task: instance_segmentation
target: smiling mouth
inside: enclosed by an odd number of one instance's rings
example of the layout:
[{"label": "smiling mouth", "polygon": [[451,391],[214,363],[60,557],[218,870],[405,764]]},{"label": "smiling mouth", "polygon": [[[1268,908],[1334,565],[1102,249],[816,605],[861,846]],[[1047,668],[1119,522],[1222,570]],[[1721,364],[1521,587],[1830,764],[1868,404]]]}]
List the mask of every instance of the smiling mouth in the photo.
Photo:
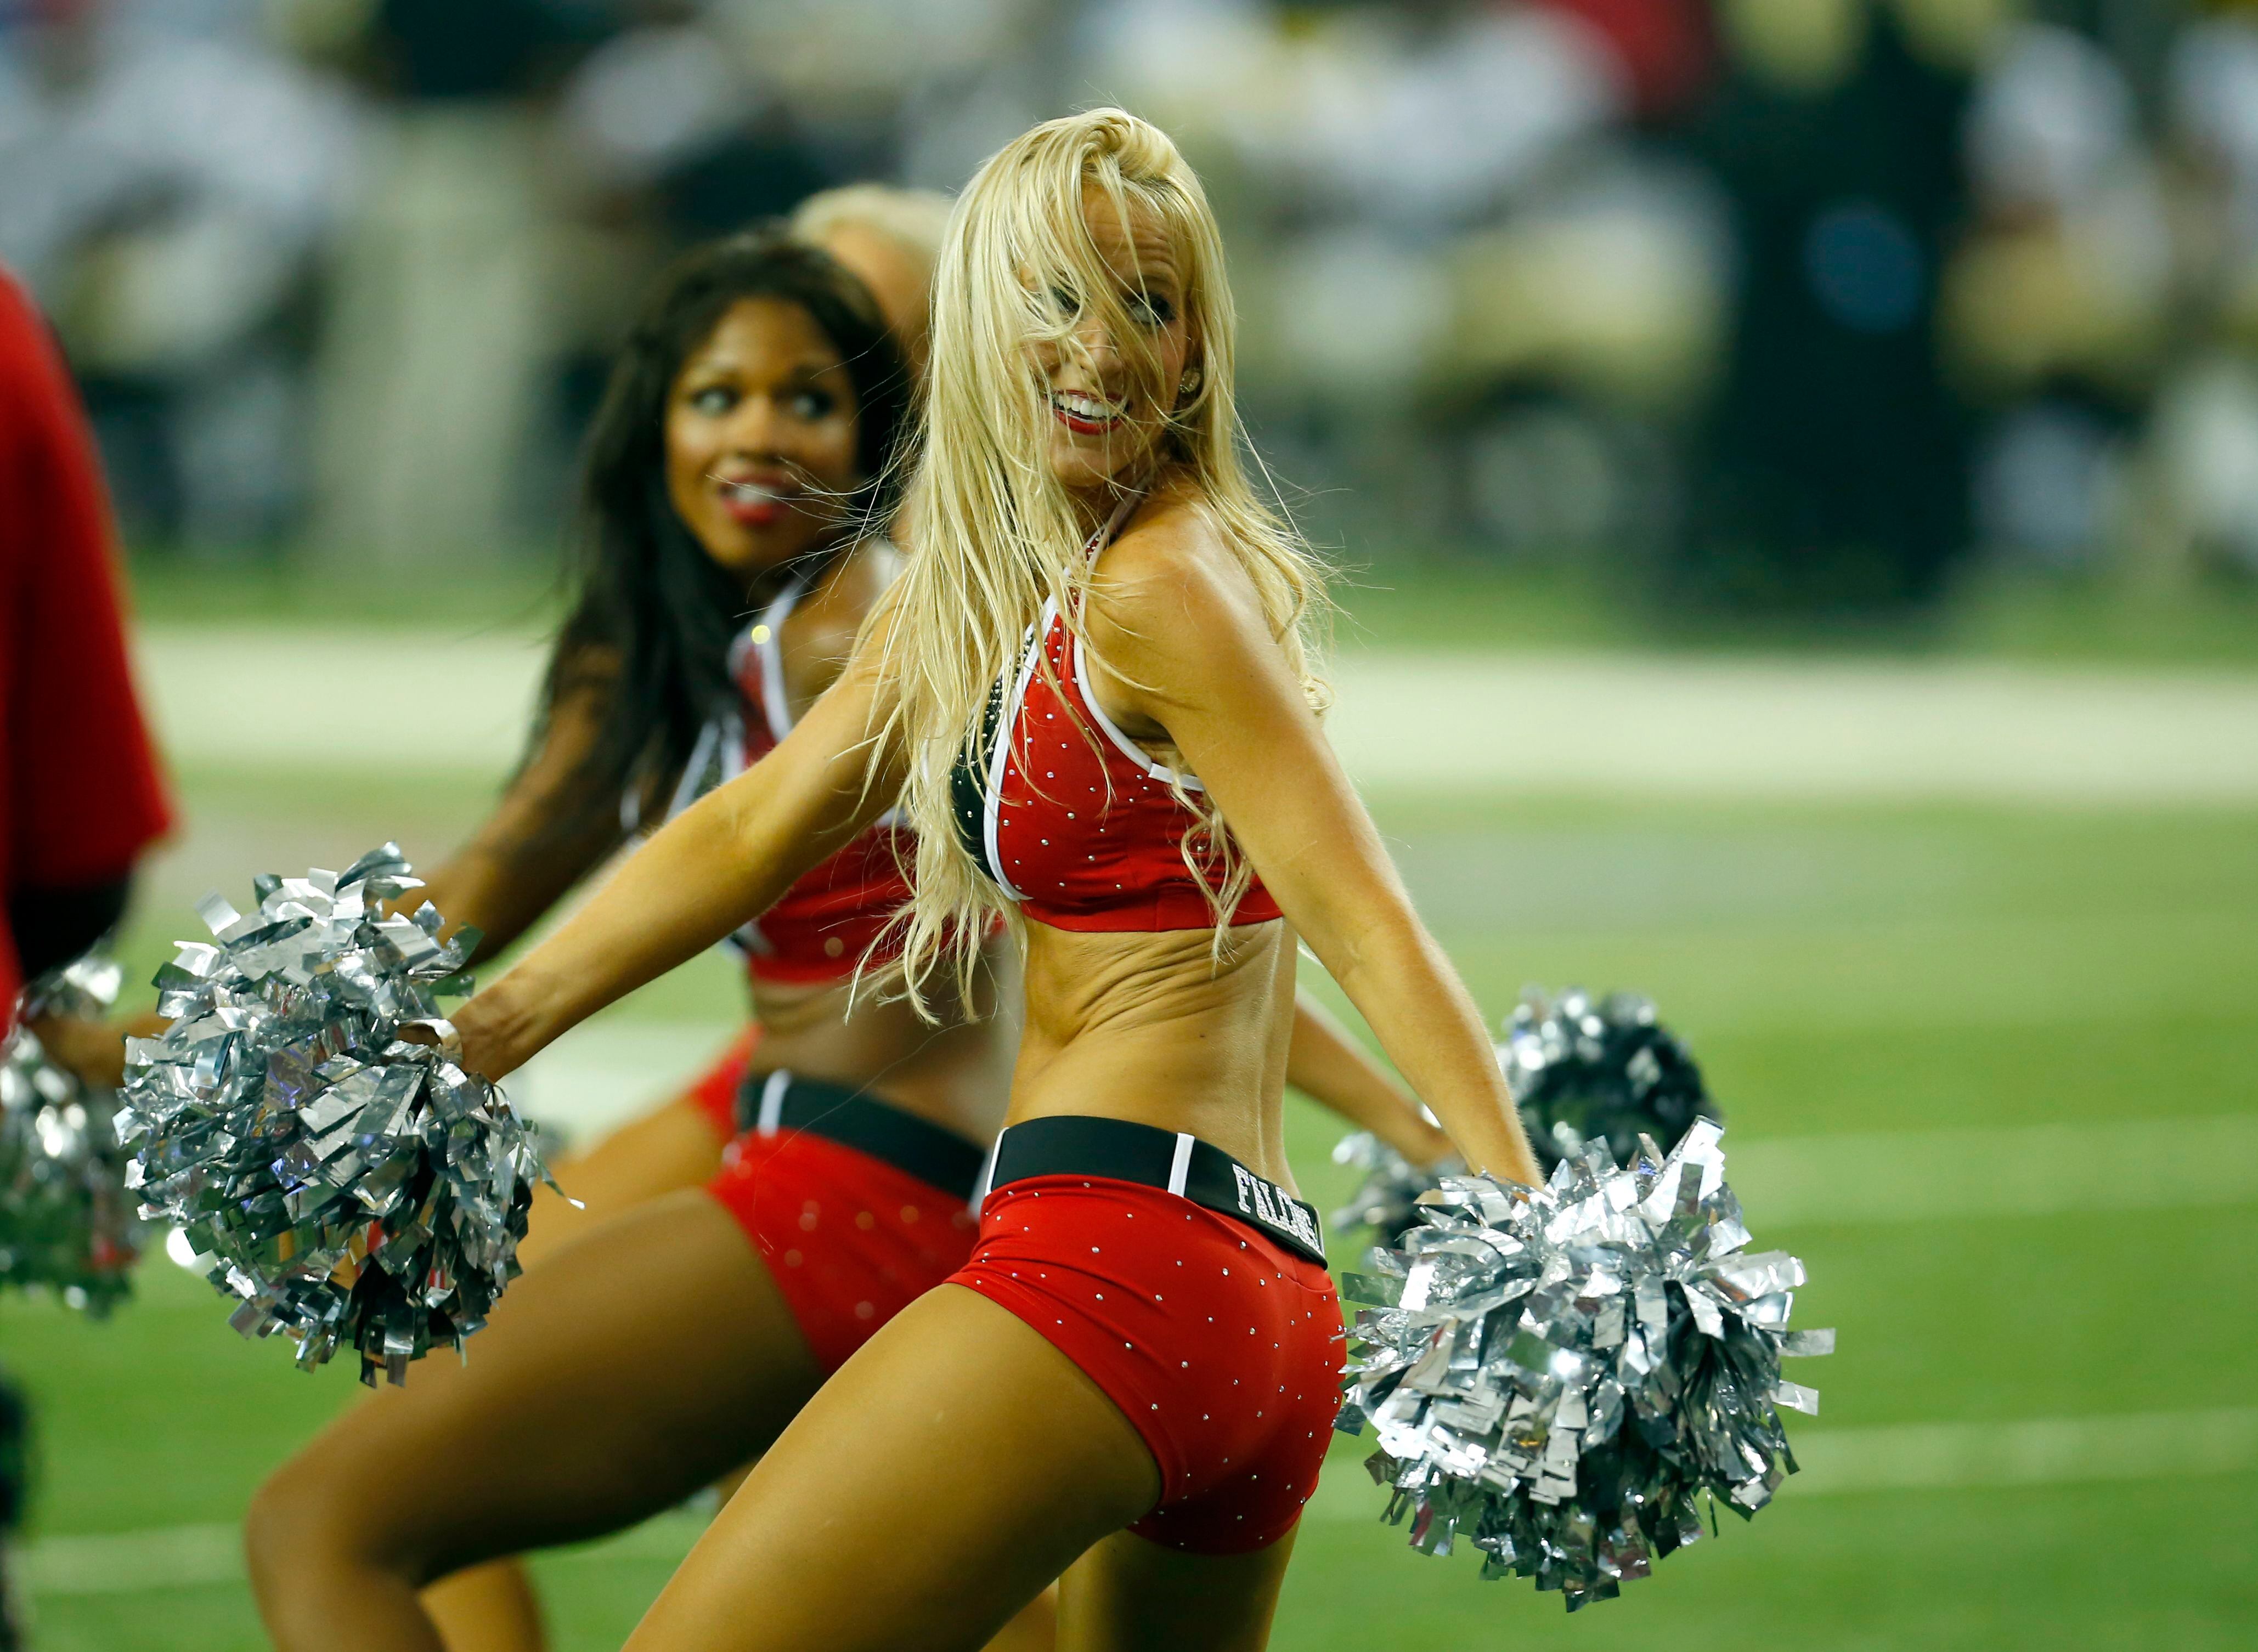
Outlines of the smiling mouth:
[{"label": "smiling mouth", "polygon": [[719,495],[725,507],[740,521],[751,525],[764,525],[774,521],[789,507],[787,494],[767,484],[715,477]]},{"label": "smiling mouth", "polygon": [[1126,417],[1125,404],[1084,393],[1054,391],[1049,397],[1054,417],[1075,433],[1088,435],[1103,434],[1119,426]]}]

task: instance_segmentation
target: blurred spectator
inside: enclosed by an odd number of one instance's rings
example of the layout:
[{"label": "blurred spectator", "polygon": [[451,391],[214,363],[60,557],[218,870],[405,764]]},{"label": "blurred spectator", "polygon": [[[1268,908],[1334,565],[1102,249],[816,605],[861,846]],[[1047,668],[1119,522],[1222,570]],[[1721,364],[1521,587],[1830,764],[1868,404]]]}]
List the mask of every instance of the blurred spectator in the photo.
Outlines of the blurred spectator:
[{"label": "blurred spectator", "polygon": [[529,450],[539,428],[546,369],[559,350],[556,292],[557,195],[544,167],[545,103],[613,22],[603,0],[380,0],[370,8],[357,55],[383,100],[370,110],[364,191],[338,244],[323,351],[318,426],[316,542],[327,558],[399,571],[474,550],[491,559],[524,542]]},{"label": "blurred spectator", "polygon": [[113,547],[99,472],[65,369],[28,297],[0,268],[0,1037],[12,1027],[17,996],[27,979],[76,957],[117,922],[136,861],[169,826],[169,811],[130,679],[116,592]]},{"label": "blurred spectator", "polygon": [[2093,41],[2060,27],[2025,25],[2004,34],[1978,85],[1966,132],[1975,225],[1947,273],[1943,296],[1947,349],[1978,408],[1996,411],[1979,448],[1975,492],[1980,536],[1992,546],[2066,567],[2100,557],[2121,508],[2125,455],[2163,344],[2172,266],[2162,198],[2137,126],[2133,89]]},{"label": "blurred spectator", "polygon": [[2244,8],[2242,14],[2194,23],[2179,38],[2170,59],[2166,84],[2166,128],[2179,169],[2178,246],[2191,347],[2173,370],[2160,395],[2153,428],[2154,458],[2170,533],[2198,563],[2258,574],[2258,8]]},{"label": "blurred spectator", "polygon": [[138,533],[220,545],[270,538],[291,522],[298,504],[309,290],[350,177],[351,122],[339,96],[273,53],[255,32],[251,0],[29,0],[0,29],[0,249],[58,320]]},{"label": "blurred spectator", "polygon": [[1197,154],[1228,216],[1246,320],[1245,372],[1250,404],[1291,471],[1351,486],[1344,502],[1381,546],[1478,536],[1520,555],[1584,550],[1636,532],[1665,488],[1655,428],[1699,392],[1715,348],[1725,267],[1714,202],[1697,175],[1629,138],[1633,117],[1667,115],[1700,92],[1708,55],[1701,9],[1685,0],[1562,0],[1522,5],[1454,3],[1346,5],[1296,16],[1241,0],[1094,7],[1083,35],[1098,89],[1171,123]]},{"label": "blurred spectator", "polygon": [[[657,265],[683,245],[779,215],[849,176],[893,174],[951,110],[950,89],[996,81],[1045,37],[1031,0],[833,0],[820,6],[737,0],[513,0],[511,29],[486,24],[458,43],[461,10],[447,0],[386,0],[365,54],[398,99],[383,106],[368,209],[343,245],[323,432],[323,542],[334,554],[396,563],[524,542],[554,496],[626,306]],[[979,141],[999,144],[1041,110],[1012,107]]]},{"label": "blurred spectator", "polygon": [[1085,98],[1061,60],[1058,25],[1073,9],[1062,0],[707,0],[714,22],[816,145],[833,180],[897,174],[908,183],[955,189],[994,150],[1027,126]]},{"label": "blurred spectator", "polygon": [[[955,187],[993,149],[1054,109],[1054,17],[1066,9],[1047,0],[828,0],[822,5],[748,0],[633,0],[619,8],[626,26],[591,53],[564,84],[556,114],[556,152],[567,178],[565,216],[554,228],[571,251],[559,259],[556,323],[564,365],[561,428],[547,455],[560,489],[564,457],[597,396],[625,308],[668,257],[689,243],[792,212],[805,201],[851,178],[886,177]],[[860,249],[877,253],[905,221]]]},{"label": "blurred spectator", "polygon": [[719,7],[647,3],[631,8],[635,24],[595,49],[566,85],[559,110],[561,132],[593,188],[647,195],[670,244],[676,245],[731,231],[753,220],[783,214],[837,175],[806,136],[756,56],[733,36]]},{"label": "blurred spectator", "polygon": [[[1679,592],[1714,602],[1850,607],[1932,600],[1971,542],[2047,568],[2099,567],[2135,537],[2223,566],[2258,566],[2258,5],[2056,0],[0,0],[0,243],[57,311],[138,532],[217,543],[294,528],[309,492],[323,553],[357,565],[508,552],[543,532],[625,304],[677,247],[870,176],[954,188],[999,142],[1058,109],[1111,97],[1167,124],[1195,159],[1225,223],[1246,315],[1242,386],[1265,446],[1308,493],[1313,528],[1381,556],[1441,543],[1573,558],[1674,543]],[[834,223],[884,287],[889,228],[870,214]]]},{"label": "blurred spectator", "polygon": [[1714,50],[1708,5],[1701,0],[1539,0],[1545,6],[1579,18],[1608,43],[1632,89],[1637,112],[1646,120],[1663,120],[1688,112],[1708,89]]},{"label": "blurred spectator", "polygon": [[583,49],[607,35],[614,21],[614,0],[363,0],[363,10],[374,11],[370,54],[384,89],[410,101],[482,100],[513,97],[558,79]]},{"label": "blurred spectator", "polygon": [[1939,367],[1936,273],[1964,210],[1958,142],[1969,91],[1964,67],[1923,53],[1924,38],[1898,8],[1854,0],[1728,0],[1721,7],[1729,79],[1696,140],[1731,197],[1741,267],[1729,368],[1697,441],[1692,515],[1680,586],[1694,599],[1737,606],[1851,609],[1933,599],[1967,536],[1966,424]]},{"label": "blurred spectator", "polygon": [[1061,8],[1035,0],[622,0],[614,7],[624,26],[577,68],[560,103],[560,124],[572,155],[598,190],[646,194],[676,246],[788,212],[807,195],[850,177],[901,174],[956,185],[993,149],[1051,110],[1050,87],[1026,96],[1029,64],[1048,47],[1046,16]]}]

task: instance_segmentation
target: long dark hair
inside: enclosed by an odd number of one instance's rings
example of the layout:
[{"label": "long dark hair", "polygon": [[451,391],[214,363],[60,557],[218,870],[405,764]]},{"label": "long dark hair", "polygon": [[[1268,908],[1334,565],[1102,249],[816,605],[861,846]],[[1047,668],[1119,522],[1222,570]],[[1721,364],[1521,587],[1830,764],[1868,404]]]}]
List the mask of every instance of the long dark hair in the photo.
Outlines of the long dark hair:
[{"label": "long dark hair", "polygon": [[572,786],[576,806],[558,827],[584,829],[630,789],[648,791],[680,770],[707,720],[735,699],[727,655],[749,596],[739,579],[714,562],[679,518],[667,493],[664,428],[668,397],[684,363],[741,300],[774,296],[801,307],[839,351],[857,398],[857,455],[867,493],[863,520],[885,521],[894,446],[907,422],[911,389],[904,358],[868,288],[825,252],[790,238],[781,228],[761,228],[708,244],[685,255],[664,274],[627,336],[584,446],[572,602],[547,668],[531,749],[537,749],[560,703],[593,691],[601,703],[600,729]]}]

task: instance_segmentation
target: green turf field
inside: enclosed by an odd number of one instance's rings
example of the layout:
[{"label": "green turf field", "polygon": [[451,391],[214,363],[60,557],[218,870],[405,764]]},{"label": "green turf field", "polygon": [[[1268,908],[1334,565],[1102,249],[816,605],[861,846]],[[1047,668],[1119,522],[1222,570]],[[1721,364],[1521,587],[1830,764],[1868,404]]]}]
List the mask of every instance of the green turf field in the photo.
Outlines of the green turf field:
[{"label": "green turf field", "polygon": [[[1471,547],[1431,546],[1424,555],[1337,555],[1338,642],[1345,647],[1579,649],[1640,646],[1701,650],[1750,647],[1824,655],[1842,650],[2053,661],[2248,665],[2258,661],[2258,582],[2147,567],[2070,577],[1980,563],[1963,571],[1948,600],[1929,610],[1855,620],[1786,613],[1763,617],[1661,606],[1651,599],[1651,570],[1605,561],[1502,559]],[[340,572],[350,560],[259,563],[149,551],[134,557],[132,577],[139,614],[175,625],[255,622],[333,626],[340,613]],[[445,609],[437,611],[415,579],[351,587],[351,624],[429,633],[551,624],[563,598],[551,551],[527,548],[474,567],[447,564]]]},{"label": "green turf field", "polygon": [[[2247,812],[1992,812],[1937,808],[1657,808],[1459,796],[1379,798],[1375,807],[1423,906],[1494,1015],[1530,980],[1646,989],[1696,1048],[1740,1142],[1803,1218],[1772,1223],[1751,1182],[1749,1218],[1759,1244],[1793,1248],[1811,1266],[1797,1322],[1840,1328],[1841,1353],[1793,1372],[1823,1391],[1823,1416],[1791,1422],[1814,1469],[1772,1508],[1573,1620],[1523,1583],[1477,1584],[1470,1560],[1431,1561],[1367,1519],[1380,1505],[1344,1440],[1302,1534],[1274,1645],[1296,1652],[1582,1646],[1803,1648],[2228,1648],[2258,1638],[2257,1285],[2251,1265],[2258,998],[2258,823]],[[28,1564],[39,1646],[51,1652],[225,1652],[262,1645],[227,1530],[257,1478],[348,1396],[345,1373],[297,1374],[281,1346],[242,1344],[202,1284],[160,1260],[112,1322],[87,1325],[46,1302],[0,1301],[0,1349],[40,1407],[46,1466]],[[313,801],[273,780],[189,776],[198,832],[250,871],[364,847],[368,826],[440,836],[478,805],[477,789],[367,788]],[[542,1563],[560,1649],[616,1647],[696,1528],[678,1515],[616,1544]],[[699,967],[616,1012],[664,1022],[728,1017],[727,972]],[[1290,1123],[1304,1190],[1325,1205],[1346,1191],[1324,1117],[1297,1108]],[[181,917],[143,913],[131,950],[151,963]],[[2020,1191],[1996,1200],[1963,1161],[1977,1152]],[[1888,1188],[1948,1189],[1909,1211]]]}]

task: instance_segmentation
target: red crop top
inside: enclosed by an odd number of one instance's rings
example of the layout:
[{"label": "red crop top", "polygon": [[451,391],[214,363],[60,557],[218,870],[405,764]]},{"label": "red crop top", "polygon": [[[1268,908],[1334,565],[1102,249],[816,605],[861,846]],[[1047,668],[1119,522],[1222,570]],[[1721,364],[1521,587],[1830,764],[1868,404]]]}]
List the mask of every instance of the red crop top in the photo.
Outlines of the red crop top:
[{"label": "red crop top", "polygon": [[[997,683],[973,762],[959,763],[952,798],[960,840],[985,873],[1028,918],[1056,928],[1086,933],[1210,929],[1215,912],[1182,854],[1182,835],[1199,819],[1170,790],[1171,769],[1151,760],[1083,689],[1088,675],[1083,640],[1067,627],[1054,603],[1046,603],[1012,681]],[[1275,920],[1281,911],[1257,877],[1228,918],[1233,926]],[[1174,776],[1188,793],[1202,791],[1196,776]],[[1038,645],[1048,661],[1055,686],[1038,669]],[[1220,891],[1220,874],[1210,874],[1209,887]]]},{"label": "red crop top", "polygon": [[[849,975],[912,893],[904,869],[914,854],[905,829],[891,813],[803,876],[771,907],[729,939],[746,956],[749,973],[756,982],[787,983],[831,981]],[[780,640],[783,625],[806,589],[796,576],[733,644],[728,668],[741,691],[741,710],[711,720],[702,732],[667,811],[670,818],[773,750],[794,727],[784,677]]]}]

